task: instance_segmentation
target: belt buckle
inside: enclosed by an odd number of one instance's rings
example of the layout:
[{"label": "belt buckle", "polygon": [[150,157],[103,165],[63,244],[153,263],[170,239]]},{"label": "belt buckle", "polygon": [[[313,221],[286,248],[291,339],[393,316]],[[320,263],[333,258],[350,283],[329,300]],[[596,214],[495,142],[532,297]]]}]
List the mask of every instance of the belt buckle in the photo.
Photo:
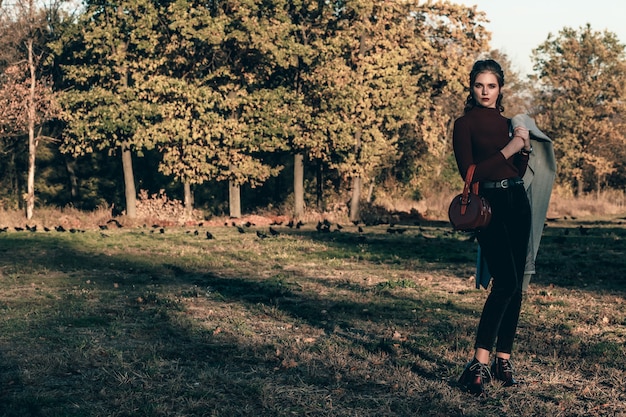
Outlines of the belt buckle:
[{"label": "belt buckle", "polygon": [[504,179],[499,182],[501,188],[506,189],[509,187],[509,183],[508,179]]}]

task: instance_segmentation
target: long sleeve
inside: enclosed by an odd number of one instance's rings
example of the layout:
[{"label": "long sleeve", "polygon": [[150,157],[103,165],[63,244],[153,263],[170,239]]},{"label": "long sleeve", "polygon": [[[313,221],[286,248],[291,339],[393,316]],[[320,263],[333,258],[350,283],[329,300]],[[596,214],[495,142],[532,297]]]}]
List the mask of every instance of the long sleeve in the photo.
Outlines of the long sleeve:
[{"label": "long sleeve", "polygon": [[457,165],[462,176],[464,176],[470,164],[476,164],[476,170],[474,176],[475,181],[490,180],[494,181],[524,175],[529,157],[521,155],[515,155],[508,159],[499,151],[509,142],[509,124],[507,119],[501,115],[497,109],[485,108],[478,107],[473,109],[455,121],[453,132],[453,146]]}]

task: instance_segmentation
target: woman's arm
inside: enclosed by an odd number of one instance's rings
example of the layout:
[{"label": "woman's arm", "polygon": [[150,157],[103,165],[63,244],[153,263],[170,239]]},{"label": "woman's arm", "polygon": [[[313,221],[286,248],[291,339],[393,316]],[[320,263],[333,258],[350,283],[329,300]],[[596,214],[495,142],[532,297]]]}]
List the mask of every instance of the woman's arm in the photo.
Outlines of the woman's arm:
[{"label": "woman's arm", "polygon": [[509,159],[509,158],[523,150],[530,154],[531,149],[529,131],[523,127],[519,126],[515,128],[513,137],[505,147],[501,149],[501,153],[504,155],[505,159]]}]

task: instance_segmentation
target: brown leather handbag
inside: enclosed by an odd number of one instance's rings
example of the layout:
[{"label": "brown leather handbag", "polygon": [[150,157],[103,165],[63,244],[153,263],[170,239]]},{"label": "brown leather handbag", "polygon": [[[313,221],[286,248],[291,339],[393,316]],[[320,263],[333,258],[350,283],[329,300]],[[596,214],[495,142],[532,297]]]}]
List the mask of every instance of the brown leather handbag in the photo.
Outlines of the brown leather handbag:
[{"label": "brown leather handbag", "polygon": [[462,193],[454,197],[449,207],[448,213],[450,222],[455,230],[466,231],[471,231],[485,227],[489,224],[492,214],[491,207],[488,201],[483,197],[478,194],[479,185],[478,182],[472,183],[473,176],[476,166],[473,164],[469,166],[466,176],[464,188]]}]

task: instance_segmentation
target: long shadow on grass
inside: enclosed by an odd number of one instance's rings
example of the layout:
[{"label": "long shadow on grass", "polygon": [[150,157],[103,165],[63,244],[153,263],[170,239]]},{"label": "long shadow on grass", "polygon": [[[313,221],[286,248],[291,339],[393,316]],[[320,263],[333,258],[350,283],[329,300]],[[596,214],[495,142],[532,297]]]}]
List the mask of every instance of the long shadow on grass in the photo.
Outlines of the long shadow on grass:
[{"label": "long shadow on grass", "polygon": [[538,274],[534,279],[535,283],[545,285],[553,285],[590,291],[614,292],[623,297],[626,290],[626,277],[623,273],[626,268],[626,228],[615,222],[579,222],[575,224],[563,227],[551,223],[544,231],[536,266]]},{"label": "long shadow on grass", "polygon": [[[623,273],[626,268],[626,228],[621,221],[592,221],[588,222],[569,222],[565,225],[552,222],[545,228],[536,263],[537,274],[533,279],[534,284],[547,285],[554,285],[591,291],[610,291],[620,293],[626,292],[626,277]],[[469,234],[452,233],[449,227],[439,225],[423,233],[418,231],[422,228],[405,227],[407,233],[390,235],[385,232],[393,229],[386,227],[365,228],[365,233],[360,234],[348,233],[337,233],[301,232],[300,234],[314,241],[321,241],[338,250],[332,255],[348,257],[361,256],[370,261],[388,264],[410,260],[416,260],[435,270],[461,264],[473,266],[476,258],[477,245]]]},{"label": "long shadow on grass", "polygon": [[[308,276],[292,276],[289,280],[278,283],[270,281],[259,282],[255,279],[214,277],[206,276],[198,284],[207,286],[229,301],[238,301],[254,312],[262,305],[278,309],[296,322],[322,329],[326,335],[343,339],[357,351],[361,349],[371,355],[389,355],[391,365],[410,365],[412,371],[421,377],[436,381],[440,380],[443,370],[453,368],[456,364],[446,361],[438,352],[442,350],[456,350],[460,338],[462,347],[467,347],[471,338],[475,322],[470,319],[476,313],[471,309],[452,303],[423,298],[413,288],[403,289],[399,293],[381,286],[368,289],[353,284],[348,288],[340,283]],[[320,295],[300,292],[293,283],[300,280],[315,282],[328,294],[335,292],[349,292],[346,296]],[[352,301],[352,297],[371,300],[366,302]],[[421,367],[421,363],[437,364],[427,368]]]},{"label": "long shadow on grass", "polygon": [[[95,411],[85,413],[85,408],[100,411],[103,416],[129,402],[143,405],[138,415],[152,415],[162,396],[175,405],[178,399],[197,399],[198,410],[188,410],[187,415],[203,415],[206,409],[225,410],[245,403],[250,411],[267,407],[263,400],[264,383],[270,380],[285,387],[297,383],[324,391],[333,387],[340,387],[356,395],[365,390],[380,392],[381,388],[365,381],[346,383],[336,381],[332,364],[321,364],[323,370],[312,373],[304,366],[282,368],[275,352],[281,341],[252,344],[245,339],[201,329],[178,318],[177,307],[160,288],[191,286],[210,289],[211,302],[236,303],[253,313],[267,314],[265,307],[272,307],[292,320],[320,329],[330,338],[342,340],[347,352],[361,351],[388,356],[384,366],[410,366],[416,375],[433,382],[440,379],[438,372],[459,365],[448,362],[436,353],[439,349],[453,349],[458,337],[470,344],[475,321],[467,319],[476,312],[452,303],[422,298],[416,289],[366,288],[356,284],[331,281],[310,274],[289,276],[285,279],[265,279],[255,276],[225,276],[218,270],[159,265],[88,252],[78,243],[52,237],[35,235],[27,237],[3,237],[0,243],[1,266],[4,276],[15,274],[14,282],[24,286],[19,275],[31,273],[43,281],[49,273],[61,271],[75,277],[74,287],[96,278],[114,302],[126,297],[127,302],[109,305],[87,295],[48,301],[45,311],[30,317],[31,333],[6,335],[3,351],[14,349],[13,362],[4,367],[15,372],[26,363],[47,364],[36,379],[13,379],[0,410],[5,415],[52,415],[49,410],[61,411],[55,415],[99,415]],[[473,248],[467,242],[407,235],[390,239],[385,235],[371,235],[363,243],[346,234],[321,235],[308,233],[310,239],[324,240],[346,256],[369,256],[368,261],[398,262],[415,257],[434,263],[457,259],[460,263],[473,261]],[[575,230],[555,229],[545,237],[543,259],[551,258],[539,266],[563,269],[562,260],[575,261],[572,271],[586,271],[607,280],[615,277],[602,268],[571,258],[570,253],[599,261],[611,260],[620,249],[610,245],[623,238],[623,229],[615,228],[585,234]],[[303,291],[296,283],[300,281],[312,281],[326,289],[326,296]],[[117,295],[110,284],[122,278],[122,289]],[[53,338],[49,329],[66,329],[67,337],[60,333]],[[176,278],[168,282],[158,277],[165,272]],[[211,395],[207,396],[201,387],[211,383]],[[569,280],[570,285],[584,285],[583,281]],[[342,297],[341,292],[357,295],[354,302],[350,296]],[[421,367],[420,363],[435,363],[434,367]]]},{"label": "long shadow on grass", "polygon": [[[17,333],[7,337],[5,349],[15,346],[15,358],[23,357],[25,362],[40,365],[38,377],[28,380],[18,371],[23,365],[13,365],[12,386],[2,406],[4,415],[50,415],[48,410],[55,410],[63,415],[84,415],[84,407],[101,408],[120,406],[119,387],[130,388],[129,401],[145,405],[141,415],[150,415],[151,395],[167,395],[175,398],[189,395],[189,384],[168,386],[161,393],[155,379],[168,379],[167,371],[175,371],[176,378],[193,381],[199,370],[219,380],[220,401],[226,402],[234,394],[254,408],[262,408],[261,387],[244,379],[254,368],[255,381],[277,378],[276,344],[257,346],[244,345],[241,340],[191,327],[176,318],[177,304],[170,301],[151,280],[164,271],[163,267],[117,259],[113,256],[91,254],[65,240],[45,236],[2,240],[3,271],[20,275],[32,274],[42,280],[41,271],[69,273],[67,288],[74,288],[60,299],[50,298],[38,313],[28,320],[28,333]],[[255,277],[219,277],[215,271],[200,271],[178,266],[169,269],[176,279],[171,281],[172,286],[190,285],[210,289],[217,302],[238,303],[250,311],[261,313],[264,305],[276,308],[297,322],[322,329],[327,336],[344,340],[348,352],[357,351],[388,355],[391,366],[410,365],[418,376],[435,381],[440,379],[437,370],[454,366],[436,355],[437,345],[449,347],[452,333],[471,333],[459,318],[468,316],[472,311],[446,302],[422,299],[408,287],[406,296],[383,288],[368,289],[355,285],[350,287],[313,276],[293,276],[283,282]],[[288,385],[290,380],[301,379],[321,389],[344,384],[336,382],[332,367],[312,375],[303,367],[282,371],[278,378]],[[310,280],[326,286],[329,294],[339,290],[351,292],[373,301],[359,302],[300,291],[292,283],[299,280]],[[357,391],[382,389],[371,382],[361,382],[347,389]],[[98,291],[82,290],[86,280],[99,280]],[[123,289],[117,296],[111,284],[113,279],[123,279]],[[419,362],[436,363],[439,368],[421,367]],[[25,403],[33,404],[27,414],[22,407]],[[177,369],[165,369],[173,363],[177,362]],[[107,392],[113,392],[113,398],[103,398]],[[73,404],[78,404],[75,412],[69,412]],[[395,337],[394,329],[399,329],[400,337]],[[14,278],[16,283],[23,285],[19,277]],[[163,289],[170,284],[160,282]],[[237,378],[225,375],[232,372]]]},{"label": "long shadow on grass", "polygon": [[[331,255],[340,258],[350,258],[359,257],[372,262],[391,264],[407,261],[417,261],[425,264],[430,263],[435,270],[438,263],[442,269],[451,263],[455,264],[471,262],[475,259],[475,241],[470,234],[454,232],[448,228],[436,227],[423,232],[420,227],[397,227],[379,226],[366,228],[363,233],[345,232],[336,232],[322,233],[309,230],[289,233],[328,245],[330,249],[335,248],[335,252],[330,251]],[[390,232],[394,230],[403,230],[403,233]]]}]

